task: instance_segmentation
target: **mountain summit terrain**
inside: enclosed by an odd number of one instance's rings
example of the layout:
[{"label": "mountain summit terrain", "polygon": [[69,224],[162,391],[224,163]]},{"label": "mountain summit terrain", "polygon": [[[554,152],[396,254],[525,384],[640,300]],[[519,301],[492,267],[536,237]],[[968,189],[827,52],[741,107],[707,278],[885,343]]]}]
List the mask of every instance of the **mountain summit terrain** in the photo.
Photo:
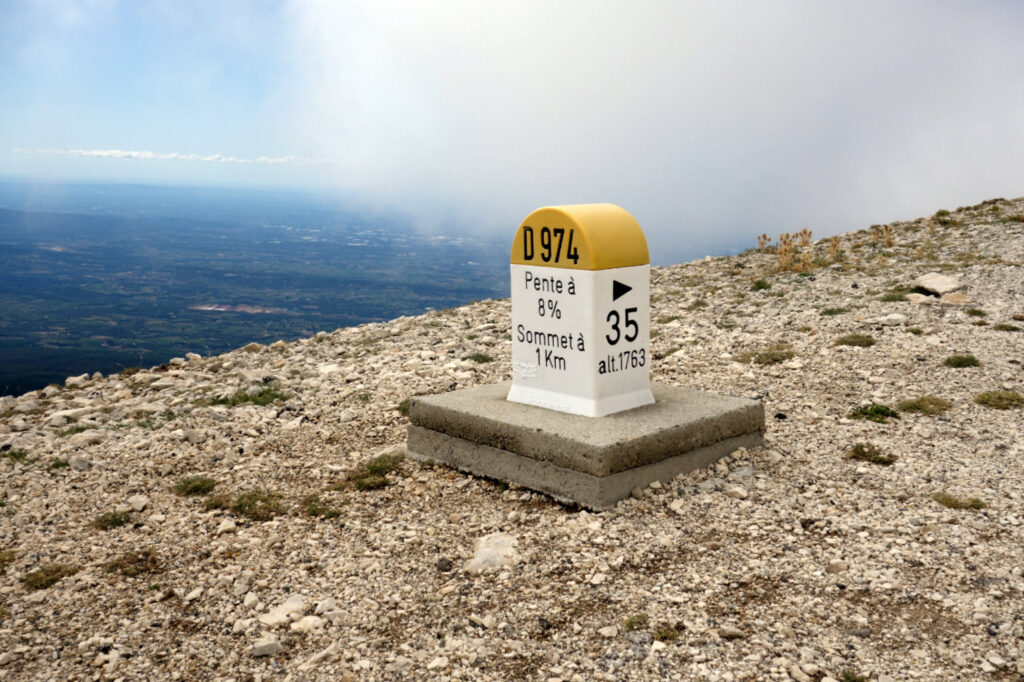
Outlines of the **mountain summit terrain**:
[{"label": "mountain summit terrain", "polygon": [[256,344],[211,357],[189,354],[153,368],[69,377],[65,383],[0,401],[0,677],[13,680],[158,679],[185,680],[795,680],[799,682],[1023,679],[1024,663],[1024,199],[998,199],[908,222],[897,222],[815,242],[809,233],[768,237],[748,253],[652,269],[652,379],[765,401],[767,423],[764,446],[735,452],[714,466],[635,492],[611,511],[590,514],[527,490],[403,458],[409,397],[510,379],[510,302],[497,300],[321,333],[290,343]]}]

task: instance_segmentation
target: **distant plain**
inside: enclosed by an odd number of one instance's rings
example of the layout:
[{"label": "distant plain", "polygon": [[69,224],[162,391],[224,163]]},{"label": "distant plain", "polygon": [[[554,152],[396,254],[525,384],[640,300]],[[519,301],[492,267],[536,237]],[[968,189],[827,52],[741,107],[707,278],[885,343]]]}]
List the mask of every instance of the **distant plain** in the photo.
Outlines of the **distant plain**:
[{"label": "distant plain", "polygon": [[418,231],[400,217],[348,210],[327,198],[296,193],[269,193],[244,190],[81,184],[42,185],[2,181],[0,193],[0,395],[17,395],[83,372],[116,372],[126,367],[158,365],[187,352],[214,355],[252,342],[290,340],[326,330],[460,305],[473,300],[508,296],[508,245],[502,240],[434,228],[431,235]]}]

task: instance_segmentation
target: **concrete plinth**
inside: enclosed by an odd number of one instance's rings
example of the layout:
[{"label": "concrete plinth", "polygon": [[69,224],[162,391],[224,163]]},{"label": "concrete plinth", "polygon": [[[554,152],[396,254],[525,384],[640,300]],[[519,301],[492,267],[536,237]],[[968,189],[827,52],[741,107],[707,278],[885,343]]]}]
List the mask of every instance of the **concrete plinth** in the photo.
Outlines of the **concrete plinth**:
[{"label": "concrete plinth", "polygon": [[601,418],[578,416],[507,401],[508,383],[475,387],[444,394],[412,398],[407,444],[410,458],[444,463],[471,473],[515,483],[591,509],[606,509],[630,494],[633,487],[643,487],[655,480],[666,481],[679,474],[709,465],[738,447],[751,447],[761,444],[765,417],[761,402],[655,383],[651,384],[656,403]]}]

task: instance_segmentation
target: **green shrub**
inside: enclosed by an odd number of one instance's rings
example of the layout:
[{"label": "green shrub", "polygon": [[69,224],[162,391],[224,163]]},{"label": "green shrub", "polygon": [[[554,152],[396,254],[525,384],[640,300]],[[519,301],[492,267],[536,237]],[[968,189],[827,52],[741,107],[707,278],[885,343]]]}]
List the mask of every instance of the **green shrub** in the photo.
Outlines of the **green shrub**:
[{"label": "green shrub", "polygon": [[987,505],[982,500],[975,498],[961,499],[946,493],[937,493],[932,496],[933,500],[948,508],[959,510],[967,509],[976,510],[984,509]]},{"label": "green shrub", "polygon": [[1013,325],[1004,323],[1000,323],[993,326],[994,330],[1002,331],[1015,332],[1021,331],[1020,327]]},{"label": "green shrub", "polygon": [[[389,486],[392,482],[387,475],[397,470],[404,458],[402,454],[385,454],[372,458],[361,466],[349,473],[346,484],[361,491],[382,489]],[[344,483],[341,487],[345,487]]]},{"label": "green shrub", "polygon": [[493,361],[495,359],[491,356],[483,353],[476,353],[469,355],[462,358],[464,360],[471,360],[477,363],[488,363]]},{"label": "green shrub", "polygon": [[28,573],[21,578],[21,581],[26,588],[33,591],[50,587],[66,577],[74,575],[81,570],[77,567],[72,565],[56,563],[49,563],[41,566],[39,570]]},{"label": "green shrub", "polygon": [[63,437],[72,435],[99,428],[95,425],[83,425],[75,425],[58,431],[56,436]]},{"label": "green shrub", "polygon": [[974,356],[969,354],[967,355],[956,355],[950,356],[945,359],[943,364],[948,367],[957,368],[976,367],[981,365],[980,361]]},{"label": "green shrub", "polygon": [[1020,407],[1024,404],[1024,397],[1013,391],[997,390],[999,391],[992,391],[984,392],[975,396],[974,400],[977,404],[988,407],[1005,410]]},{"label": "green shrub", "polygon": [[839,307],[835,307],[833,308],[827,308],[820,311],[821,316],[836,316],[848,312],[848,309]]},{"label": "green shrub", "polygon": [[940,397],[932,395],[926,395],[916,399],[903,401],[898,403],[897,407],[900,411],[930,415],[937,415],[946,412],[952,405],[952,403]]},{"label": "green shrub", "polygon": [[255,521],[268,521],[283,513],[283,509],[279,501],[281,495],[262,489],[255,489],[240,493],[230,507],[231,512]]},{"label": "green shrub", "polygon": [[69,463],[66,459],[56,458],[51,460],[47,467],[51,470],[56,470],[65,469],[69,467]]},{"label": "green shrub", "polygon": [[887,466],[891,465],[897,460],[896,456],[883,454],[875,445],[868,443],[857,443],[852,446],[848,452],[848,457],[853,460],[862,461],[878,465]]},{"label": "green shrub", "polygon": [[411,399],[407,398],[400,402],[396,408],[399,413],[403,416],[408,416],[411,403]]},{"label": "green shrub", "polygon": [[847,670],[842,672],[840,675],[840,682],[869,682],[869,677]]},{"label": "green shrub", "polygon": [[278,386],[274,385],[264,387],[255,393],[251,393],[241,390],[229,397],[225,398],[219,398],[209,401],[208,405],[221,405],[233,407],[245,404],[252,404],[261,406],[265,406],[278,401],[286,401],[290,396],[282,392]]},{"label": "green shrub", "polygon": [[761,351],[754,356],[753,360],[756,364],[763,365],[772,365],[779,364],[793,358],[794,354],[792,350],[778,349]]},{"label": "green shrub", "polygon": [[871,403],[870,405],[857,407],[849,414],[849,418],[854,419],[861,419],[881,423],[888,423],[888,418],[900,419],[900,415],[893,409],[885,405]]},{"label": "green shrub", "polygon": [[967,315],[977,317],[984,317],[988,314],[983,310],[975,308],[971,308],[966,310]]},{"label": "green shrub", "polygon": [[101,530],[110,530],[127,524],[131,521],[131,516],[130,512],[113,511],[101,514],[94,518],[90,525],[95,528]]},{"label": "green shrub", "polygon": [[119,573],[127,577],[134,577],[139,575],[159,573],[163,571],[162,563],[157,553],[151,548],[137,551],[126,552],[113,561],[109,562],[104,566],[107,571]]},{"label": "green shrub", "polygon": [[625,629],[628,631],[634,631],[646,628],[648,623],[648,616],[643,613],[639,613],[629,616],[625,621]]},{"label": "green shrub", "polygon": [[387,476],[376,474],[364,473],[349,479],[349,483],[356,489],[362,491],[376,490],[385,488],[391,485],[391,481]]},{"label": "green shrub", "polygon": [[204,503],[204,507],[208,510],[229,510],[232,504],[232,500],[230,495],[226,493],[221,493],[207,497]]},{"label": "green shrub", "polygon": [[674,625],[664,623],[657,626],[652,633],[653,638],[658,641],[667,642],[678,640],[684,629],[683,623],[677,623]]},{"label": "green shrub", "polygon": [[834,345],[852,346],[859,347],[869,347],[875,345],[876,341],[872,336],[864,334],[850,334],[839,337],[834,343]]},{"label": "green shrub", "polygon": [[203,476],[190,476],[182,479],[171,488],[178,496],[196,496],[209,494],[217,485],[217,481],[209,477]]},{"label": "green shrub", "polygon": [[752,362],[761,365],[773,365],[781,363],[794,357],[794,353],[788,343],[775,344],[764,350],[760,351],[750,351],[740,354],[736,360],[744,364]]},{"label": "green shrub", "polygon": [[312,494],[303,498],[301,502],[301,508],[306,515],[311,517],[329,519],[337,518],[341,512],[334,508],[328,506],[323,503],[318,495]]},{"label": "green shrub", "polygon": [[766,290],[771,288],[771,284],[767,281],[763,279],[760,279],[753,282],[751,288],[752,291],[757,291]]},{"label": "green shrub", "polygon": [[0,459],[7,459],[13,462],[25,462],[29,454],[26,450],[20,449],[12,449],[14,448],[0,451]]}]

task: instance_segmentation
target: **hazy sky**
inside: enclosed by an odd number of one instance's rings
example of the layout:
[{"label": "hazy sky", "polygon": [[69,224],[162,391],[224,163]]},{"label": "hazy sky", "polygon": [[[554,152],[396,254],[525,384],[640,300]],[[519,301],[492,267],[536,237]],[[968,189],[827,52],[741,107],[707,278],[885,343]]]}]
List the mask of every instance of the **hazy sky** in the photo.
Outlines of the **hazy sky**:
[{"label": "hazy sky", "polygon": [[832,2],[528,0],[428,0],[423,2],[375,0],[216,1],[0,0],[0,176],[328,188],[418,216],[427,227],[448,219],[510,234],[526,214],[542,204],[604,201],[619,203],[637,217],[656,250],[718,249],[751,246],[757,233],[812,229],[820,236],[1000,196],[1024,196],[1024,2]]}]

